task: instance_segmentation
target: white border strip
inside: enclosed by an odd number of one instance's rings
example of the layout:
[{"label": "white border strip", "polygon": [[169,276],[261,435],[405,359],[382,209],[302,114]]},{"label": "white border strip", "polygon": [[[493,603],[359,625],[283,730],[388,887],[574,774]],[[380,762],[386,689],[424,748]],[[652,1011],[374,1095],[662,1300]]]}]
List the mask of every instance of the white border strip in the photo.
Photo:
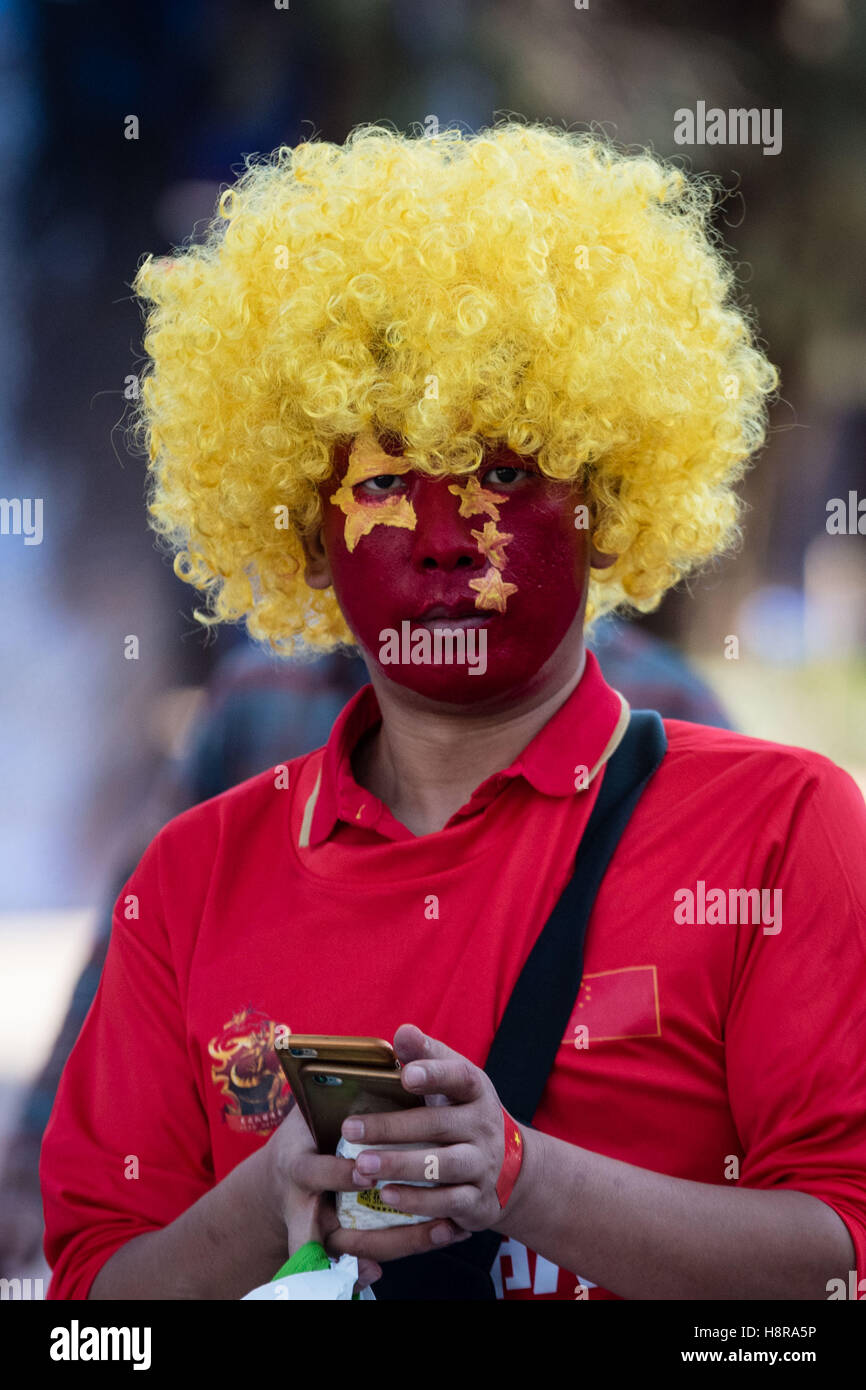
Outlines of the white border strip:
[{"label": "white border strip", "polygon": [[309,840],[312,820],[320,789],[323,763],[320,767],[316,782],[306,804],[299,834],[298,844],[299,848],[309,847]]},{"label": "white border strip", "polygon": [[619,717],[613,732],[599,759],[588,774],[587,785],[591,782],[603,765],[611,756],[622,740],[628,727],[631,713],[629,703],[619,691],[615,691],[621,703],[621,708]]}]

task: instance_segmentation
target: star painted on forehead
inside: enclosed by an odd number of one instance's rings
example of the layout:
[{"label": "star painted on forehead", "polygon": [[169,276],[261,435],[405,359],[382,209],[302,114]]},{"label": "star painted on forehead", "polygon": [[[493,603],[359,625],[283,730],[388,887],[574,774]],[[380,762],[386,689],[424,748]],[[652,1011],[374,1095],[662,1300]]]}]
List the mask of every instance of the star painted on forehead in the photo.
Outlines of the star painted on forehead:
[{"label": "star painted on forehead", "polygon": [[498,570],[504,569],[505,563],[504,547],[513,539],[513,534],[498,531],[495,522],[486,522],[482,531],[472,529],[471,534],[476,541],[479,551],[488,562]]},{"label": "star painted on forehead", "polygon": [[502,613],[506,612],[506,600],[512,594],[517,592],[517,586],[503,581],[501,573],[498,569],[491,567],[484,571],[479,579],[469,581],[469,587],[476,590],[478,594],[475,603],[476,608],[485,609],[493,609]]},{"label": "star painted on forehead", "polygon": [[405,495],[385,496],[379,501],[364,503],[355,498],[353,488],[363,482],[381,475],[401,475],[411,471],[412,465],[403,458],[390,455],[383,451],[374,435],[367,433],[359,436],[350,452],[348,467],[340,486],[330,498],[332,504],[340,507],[345,514],[344,537],[347,550],[352,553],[360,538],[368,533],[377,525],[390,525],[414,530],[417,524],[417,516],[411,502]]}]

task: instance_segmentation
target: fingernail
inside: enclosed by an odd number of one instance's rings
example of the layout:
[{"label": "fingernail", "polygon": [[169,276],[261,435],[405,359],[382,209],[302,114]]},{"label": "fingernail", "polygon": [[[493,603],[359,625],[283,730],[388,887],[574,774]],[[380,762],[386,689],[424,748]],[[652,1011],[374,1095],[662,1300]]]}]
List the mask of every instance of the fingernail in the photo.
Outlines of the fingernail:
[{"label": "fingernail", "polygon": [[436,1226],[431,1233],[431,1242],[436,1245],[443,1245],[452,1241],[453,1238],[451,1230],[445,1226]]},{"label": "fingernail", "polygon": [[378,1172],[381,1167],[381,1162],[379,1156],[374,1153],[364,1152],[357,1157],[356,1162],[356,1167],[361,1173],[368,1174],[373,1174]]},{"label": "fingernail", "polygon": [[354,1141],[363,1139],[364,1135],[364,1124],[362,1120],[355,1118],[345,1120],[342,1126],[342,1134],[347,1140]]},{"label": "fingernail", "polygon": [[408,1066],[405,1070],[405,1078],[409,1085],[422,1085],[426,1078],[426,1074],[424,1068],[414,1064]]}]

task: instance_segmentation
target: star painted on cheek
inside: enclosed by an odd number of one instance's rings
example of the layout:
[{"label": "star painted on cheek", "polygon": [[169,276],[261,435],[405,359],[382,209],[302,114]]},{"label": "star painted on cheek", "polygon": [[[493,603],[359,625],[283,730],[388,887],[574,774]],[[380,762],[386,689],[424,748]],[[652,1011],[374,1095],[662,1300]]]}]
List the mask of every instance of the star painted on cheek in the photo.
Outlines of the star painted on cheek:
[{"label": "star painted on cheek", "polygon": [[479,551],[489,564],[499,570],[503,569],[505,565],[504,547],[513,538],[513,534],[499,532],[494,522],[487,522],[484,526],[483,531],[472,530],[471,535],[476,540]]},{"label": "star painted on cheek", "polygon": [[479,579],[469,581],[469,587],[476,590],[478,594],[475,603],[476,608],[482,608],[493,609],[500,612],[505,612],[507,598],[512,594],[517,592],[517,586],[503,581],[502,576],[498,569],[491,567],[484,571]]},{"label": "star painted on cheek", "polygon": [[382,475],[401,475],[411,471],[412,465],[403,458],[390,455],[381,450],[374,435],[367,433],[358,437],[349,456],[349,463],[341,485],[330,498],[332,504],[340,507],[346,517],[344,537],[347,550],[351,553],[361,537],[367,534],[377,525],[387,525],[415,530],[417,518],[411,502],[406,495],[383,495],[381,500],[360,501],[354,494],[354,487],[372,478]]},{"label": "star painted on cheek", "polygon": [[459,515],[464,518],[481,513],[489,515],[497,522],[500,518],[497,503],[508,501],[508,495],[499,494],[485,489],[478,483],[477,478],[470,476],[465,485],[449,485],[448,491],[460,498]]}]

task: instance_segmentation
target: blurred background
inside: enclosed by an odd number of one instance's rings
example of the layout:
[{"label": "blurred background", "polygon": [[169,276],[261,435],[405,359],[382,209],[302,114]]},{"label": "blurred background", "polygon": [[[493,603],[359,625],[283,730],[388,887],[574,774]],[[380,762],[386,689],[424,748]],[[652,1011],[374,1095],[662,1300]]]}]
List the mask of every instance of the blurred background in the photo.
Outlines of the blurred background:
[{"label": "blurred background", "polygon": [[[151,835],[178,809],[270,764],[324,743],[334,716],[367,676],[345,655],[293,670],[255,650],[238,628],[206,635],[192,617],[197,595],[178,581],[145,524],[143,461],[124,450],[123,422],[142,362],[140,313],[128,288],[141,258],[195,238],[246,155],[315,136],[340,142],[359,121],[479,128],[506,112],[568,126],[598,124],[624,145],[645,146],[721,177],[731,192],[717,220],[782,381],[768,445],[742,490],[750,505],[743,551],[666,599],[657,615],[598,637],[606,675],[637,703],[824,752],[866,786],[866,450],[866,323],[863,300],[866,7],[849,0],[578,0],[152,0],[146,4],[64,0],[7,0],[0,10],[0,272],[7,302],[0,323],[0,580],[5,598],[0,643],[4,703],[0,848],[0,1274],[43,1274],[36,1161],[58,1074],[98,982],[112,900]],[[699,107],[781,112],[781,149],[771,154],[760,144],[677,144],[678,113]]]}]

